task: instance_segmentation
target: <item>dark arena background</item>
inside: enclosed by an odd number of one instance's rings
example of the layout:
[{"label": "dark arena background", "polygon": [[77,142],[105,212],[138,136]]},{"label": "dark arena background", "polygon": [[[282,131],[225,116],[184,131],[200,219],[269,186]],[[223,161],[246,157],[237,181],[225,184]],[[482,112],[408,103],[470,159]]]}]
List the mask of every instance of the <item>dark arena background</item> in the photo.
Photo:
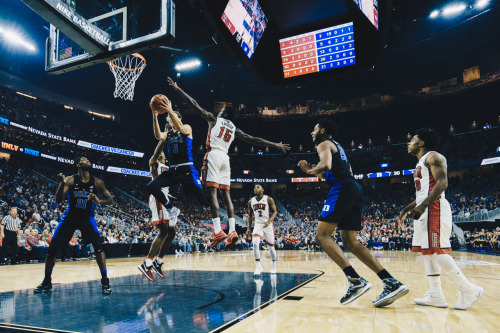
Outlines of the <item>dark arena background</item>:
[{"label": "dark arena background", "polygon": [[[500,3],[496,0],[94,0],[9,0],[0,2],[0,245],[0,332],[500,332],[500,190]],[[206,118],[215,120],[221,111],[235,109],[236,141],[229,146],[230,190],[204,178],[210,155],[219,150],[215,145],[219,128],[209,131]],[[169,184],[169,202],[164,211],[148,185],[157,170],[153,155],[159,139],[165,141],[166,177],[186,169],[193,177]],[[157,116],[160,132],[168,129],[167,115],[174,110],[192,130],[189,138],[173,124],[168,137],[154,136],[153,119]],[[156,94],[168,96],[173,110],[155,116],[148,103]],[[211,209],[192,196],[193,185],[219,205],[220,224]],[[185,166],[173,165],[179,142],[186,141],[192,156]],[[259,195],[259,184],[273,202],[260,211],[248,201]],[[361,227],[349,229],[340,213],[362,204],[354,223]],[[337,124],[333,143],[318,124],[327,119]],[[440,145],[431,147],[431,138],[416,131],[431,127],[439,137]],[[229,145],[234,133],[221,127],[219,145]],[[94,183],[84,181],[89,174],[103,181],[113,200]],[[73,186],[61,181],[60,173],[79,182]],[[194,100],[183,98],[169,78]],[[165,257],[151,248],[164,243]],[[322,170],[311,175],[302,170],[312,166]],[[56,242],[69,227],[68,242]],[[175,226],[167,226],[175,220],[173,204],[180,212]],[[229,192],[234,210],[234,221],[226,197]],[[416,158],[429,151],[437,151],[420,161]],[[277,143],[287,144],[290,149],[282,152]],[[348,193],[346,183],[359,190]],[[90,163],[87,168],[79,157],[86,157]],[[415,243],[423,232],[424,243]]]}]

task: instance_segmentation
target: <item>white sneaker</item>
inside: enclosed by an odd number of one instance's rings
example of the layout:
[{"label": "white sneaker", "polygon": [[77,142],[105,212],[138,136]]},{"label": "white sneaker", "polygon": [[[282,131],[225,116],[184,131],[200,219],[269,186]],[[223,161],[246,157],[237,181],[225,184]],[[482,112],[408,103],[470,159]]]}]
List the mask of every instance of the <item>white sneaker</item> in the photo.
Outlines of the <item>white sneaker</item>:
[{"label": "white sneaker", "polygon": [[254,275],[260,275],[262,273],[263,269],[260,263],[259,262],[256,266],[256,270],[254,271]]},{"label": "white sneaker", "polygon": [[175,250],[175,254],[178,254],[179,253],[178,250]]},{"label": "white sneaker", "polygon": [[172,208],[167,209],[168,213],[169,213],[169,217],[171,224],[176,224],[177,222],[178,215],[180,214],[180,209],[174,206],[170,207]]},{"label": "white sneaker", "polygon": [[414,301],[417,305],[428,306],[432,306],[440,308],[447,308],[448,306],[445,299],[443,294],[439,295],[433,295],[430,291],[425,294],[423,298],[418,298],[414,299]]},{"label": "white sneaker", "polygon": [[459,288],[458,297],[458,301],[454,304],[454,308],[460,310],[464,310],[469,308],[473,306],[476,301],[484,294],[484,288],[471,284],[469,288]]}]

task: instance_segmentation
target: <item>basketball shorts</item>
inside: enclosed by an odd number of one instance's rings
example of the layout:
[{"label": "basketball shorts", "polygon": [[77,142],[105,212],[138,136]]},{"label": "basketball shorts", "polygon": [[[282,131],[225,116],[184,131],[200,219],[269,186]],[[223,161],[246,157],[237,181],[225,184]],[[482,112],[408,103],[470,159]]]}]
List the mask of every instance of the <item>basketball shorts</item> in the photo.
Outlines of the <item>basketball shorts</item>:
[{"label": "basketball shorts", "polygon": [[440,199],[431,204],[418,220],[414,220],[414,232],[412,244],[412,252],[421,252],[425,255],[436,253],[439,254],[449,254],[452,252],[451,248],[450,239],[452,228],[452,214],[450,206],[447,200],[441,197]]},{"label": "basketball shorts", "polygon": [[58,247],[66,247],[73,236],[76,230],[80,230],[82,235],[84,245],[85,244],[98,244],[101,242],[99,230],[98,229],[94,217],[91,217],[87,219],[76,219],[66,216],[62,221],[58,223],[51,240],[51,245]]},{"label": "basketball shorts", "polygon": [[[153,223],[153,225],[166,224],[171,227],[175,226],[175,222],[174,224],[171,223],[169,214],[165,207],[158,201],[156,199],[153,195],[150,195],[149,202],[149,208],[150,206],[152,216],[151,220]],[[168,195],[168,188],[166,188],[163,190],[166,196]]]},{"label": "basketball shorts", "polygon": [[361,186],[353,179],[349,178],[338,182],[331,187],[320,215],[319,221],[334,223],[338,223],[338,229],[360,231],[361,229],[361,224],[363,205],[363,192]]},{"label": "basketball shorts", "polygon": [[205,156],[202,169],[202,179],[203,185],[222,189],[229,190],[230,188],[230,162],[228,154],[220,150],[215,149],[208,152]]},{"label": "basketball shorts", "polygon": [[275,244],[274,226],[272,222],[268,227],[264,228],[264,223],[255,223],[253,231],[252,237],[258,237],[262,239],[266,243],[271,246],[274,246]]}]

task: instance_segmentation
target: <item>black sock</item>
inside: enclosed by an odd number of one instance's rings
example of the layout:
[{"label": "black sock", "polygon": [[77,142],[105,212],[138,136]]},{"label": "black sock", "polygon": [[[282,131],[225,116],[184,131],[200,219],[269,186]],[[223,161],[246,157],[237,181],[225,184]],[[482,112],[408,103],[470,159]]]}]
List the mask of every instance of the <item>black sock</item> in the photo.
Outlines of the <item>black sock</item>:
[{"label": "black sock", "polygon": [[52,271],[45,271],[45,276],[44,281],[49,282],[50,282],[51,278]]},{"label": "black sock", "polygon": [[102,270],[101,273],[102,278],[107,278],[107,270]]},{"label": "black sock", "polygon": [[357,273],[353,268],[352,266],[347,266],[343,271],[347,277],[354,278],[360,278],[360,277]]},{"label": "black sock", "polygon": [[384,268],[383,270],[377,273],[378,277],[382,280],[386,279],[387,278],[393,278],[393,276],[388,273]]}]

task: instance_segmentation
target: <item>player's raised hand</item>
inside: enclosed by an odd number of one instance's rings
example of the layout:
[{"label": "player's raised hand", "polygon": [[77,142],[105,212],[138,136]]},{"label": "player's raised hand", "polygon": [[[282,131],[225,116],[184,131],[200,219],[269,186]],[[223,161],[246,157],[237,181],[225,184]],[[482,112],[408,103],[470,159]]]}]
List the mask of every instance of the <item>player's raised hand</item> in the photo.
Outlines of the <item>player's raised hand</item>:
[{"label": "player's raised hand", "polygon": [[98,204],[99,203],[99,199],[96,194],[92,193],[89,193],[88,197],[88,201]]},{"label": "player's raised hand", "polygon": [[281,150],[284,154],[285,153],[289,150],[291,149],[291,148],[289,144],[284,144],[281,142],[276,145],[276,148]]},{"label": "player's raised hand", "polygon": [[57,176],[57,177],[61,182],[65,182],[65,178],[66,178],[64,174],[63,173],[59,173]]},{"label": "player's raised hand", "polygon": [[169,76],[167,79],[168,84],[175,90],[176,90],[176,91],[180,89],[176,82],[174,82]]}]

